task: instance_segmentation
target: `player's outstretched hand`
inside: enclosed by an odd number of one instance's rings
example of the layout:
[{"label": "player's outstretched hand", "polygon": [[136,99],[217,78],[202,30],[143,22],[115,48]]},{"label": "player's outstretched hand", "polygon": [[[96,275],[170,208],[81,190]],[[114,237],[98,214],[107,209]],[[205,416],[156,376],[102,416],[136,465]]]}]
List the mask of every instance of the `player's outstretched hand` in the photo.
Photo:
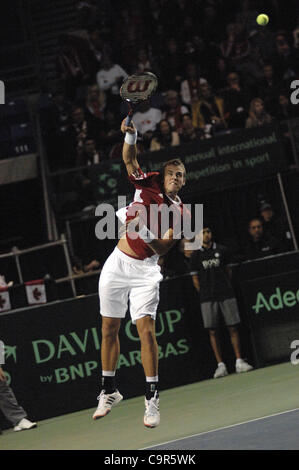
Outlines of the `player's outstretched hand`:
[{"label": "player's outstretched hand", "polygon": [[126,126],[125,121],[126,123],[126,118],[122,121],[121,126],[121,132],[125,134],[127,132],[131,134],[135,134],[136,133],[136,129],[134,124],[133,121],[131,121],[130,126]]}]

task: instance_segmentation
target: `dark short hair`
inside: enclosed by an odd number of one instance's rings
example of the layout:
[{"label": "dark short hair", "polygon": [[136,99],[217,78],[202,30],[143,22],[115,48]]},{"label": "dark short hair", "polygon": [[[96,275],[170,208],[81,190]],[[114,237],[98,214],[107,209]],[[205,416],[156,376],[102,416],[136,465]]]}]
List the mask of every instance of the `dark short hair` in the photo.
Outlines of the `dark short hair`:
[{"label": "dark short hair", "polygon": [[178,166],[182,166],[184,169],[185,177],[186,175],[186,171],[184,163],[182,162],[180,158],[176,157],[177,158],[174,158],[165,162],[163,165],[163,172],[162,170],[163,178],[164,178],[166,167],[171,165]]},{"label": "dark short hair", "polygon": [[248,228],[250,228],[250,226],[252,222],[252,221],[256,220],[260,222],[263,227],[263,222],[261,218],[262,217],[256,216],[256,217],[252,217],[249,221],[248,224]]},{"label": "dark short hair", "polygon": [[187,112],[183,113],[180,117],[180,122],[182,123],[185,116],[188,116],[191,120],[192,122],[192,116],[190,112]]}]

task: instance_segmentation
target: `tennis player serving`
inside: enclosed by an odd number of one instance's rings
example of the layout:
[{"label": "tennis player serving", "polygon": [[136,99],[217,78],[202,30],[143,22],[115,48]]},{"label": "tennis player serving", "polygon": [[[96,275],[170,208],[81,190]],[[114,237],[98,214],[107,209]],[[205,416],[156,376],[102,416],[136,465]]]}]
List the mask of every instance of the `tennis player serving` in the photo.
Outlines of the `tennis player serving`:
[{"label": "tennis player serving", "polygon": [[[105,263],[100,276],[99,285],[100,309],[102,320],[102,338],[101,351],[102,373],[102,388],[97,409],[93,415],[94,419],[102,418],[110,412],[112,407],[120,402],[123,397],[116,388],[115,375],[120,349],[118,334],[122,318],[124,318],[130,301],[130,312],[132,323],[136,325],[141,344],[141,358],[146,380],[144,425],[152,429],[160,424],[158,383],[158,348],[155,332],[156,313],[159,301],[159,284],[162,278],[158,261],[160,255],[164,255],[176,242],[180,236],[183,218],[191,216],[177,194],[185,183],[185,168],[181,160],[177,158],[167,161],[163,166],[163,173],[155,172],[143,173],[137,160],[137,132],[132,121],[127,127],[125,118],[120,127],[125,136],[122,154],[130,182],[135,186],[134,201],[127,207],[120,210],[117,215],[125,223],[126,231]],[[151,209],[164,206],[170,209],[169,226],[163,224],[163,211],[158,213]],[[129,227],[138,215],[138,232]]]}]

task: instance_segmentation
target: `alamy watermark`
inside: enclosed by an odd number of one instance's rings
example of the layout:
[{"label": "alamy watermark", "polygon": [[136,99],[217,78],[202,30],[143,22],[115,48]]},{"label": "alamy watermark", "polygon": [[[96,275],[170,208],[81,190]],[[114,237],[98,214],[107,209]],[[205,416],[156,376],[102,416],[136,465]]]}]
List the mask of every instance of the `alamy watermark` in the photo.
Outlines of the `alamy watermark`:
[{"label": "alamy watermark", "polygon": [[5,347],[3,341],[0,341],[0,368],[2,364],[5,364]]},{"label": "alamy watermark", "polygon": [[296,90],[292,92],[290,98],[291,103],[295,105],[299,104],[299,80],[293,80],[291,83],[290,88]]},{"label": "alamy watermark", "polygon": [[5,104],[5,87],[4,82],[0,80],[0,104]]},{"label": "alamy watermark", "polygon": [[291,349],[295,349],[295,351],[291,354],[290,358],[292,365],[298,365],[299,363],[299,340],[293,340],[290,346]]},{"label": "alamy watermark", "polygon": [[[95,211],[95,215],[101,218],[95,227],[95,235],[100,240],[121,238],[126,232],[126,236],[133,240],[138,238],[140,229],[145,226],[150,231],[153,238],[167,238],[167,233],[169,229],[173,229],[173,239],[180,239],[184,237],[188,241],[184,247],[188,250],[194,250],[200,248],[200,243],[198,235],[202,230],[203,226],[203,204],[197,204],[193,205],[185,204],[182,214],[180,207],[174,203],[170,205],[164,204],[152,204],[147,208],[141,203],[135,202],[127,206],[126,203],[126,196],[118,196],[118,209],[116,211],[113,205],[104,203],[98,205]],[[193,209],[193,216],[191,220],[192,207]],[[117,225],[117,236],[116,233],[116,223]],[[118,218],[117,223],[115,215]]]}]

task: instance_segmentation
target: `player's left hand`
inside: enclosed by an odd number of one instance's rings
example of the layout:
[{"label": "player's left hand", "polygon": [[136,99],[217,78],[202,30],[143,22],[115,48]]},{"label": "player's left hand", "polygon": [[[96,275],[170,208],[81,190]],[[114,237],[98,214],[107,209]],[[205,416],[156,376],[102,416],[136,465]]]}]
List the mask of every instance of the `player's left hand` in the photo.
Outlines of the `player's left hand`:
[{"label": "player's left hand", "polygon": [[137,131],[133,122],[134,121],[131,121],[130,126],[126,126],[125,121],[126,123],[126,118],[122,120],[121,127],[121,132],[125,134],[127,132],[131,134],[135,134]]}]

